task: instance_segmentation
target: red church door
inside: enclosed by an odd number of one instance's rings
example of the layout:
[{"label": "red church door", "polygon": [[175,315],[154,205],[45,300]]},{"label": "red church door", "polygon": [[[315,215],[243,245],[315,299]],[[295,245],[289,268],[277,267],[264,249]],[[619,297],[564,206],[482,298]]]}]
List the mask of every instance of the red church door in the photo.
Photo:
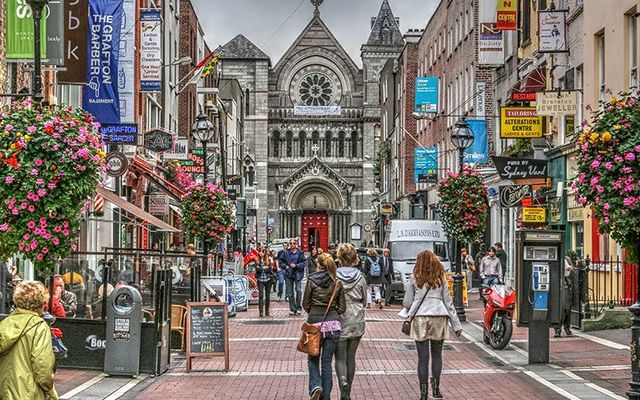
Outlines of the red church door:
[{"label": "red church door", "polygon": [[302,250],[308,252],[312,248],[316,248],[320,247],[326,250],[328,246],[328,215],[324,212],[309,212],[302,215],[302,236],[301,240]]}]

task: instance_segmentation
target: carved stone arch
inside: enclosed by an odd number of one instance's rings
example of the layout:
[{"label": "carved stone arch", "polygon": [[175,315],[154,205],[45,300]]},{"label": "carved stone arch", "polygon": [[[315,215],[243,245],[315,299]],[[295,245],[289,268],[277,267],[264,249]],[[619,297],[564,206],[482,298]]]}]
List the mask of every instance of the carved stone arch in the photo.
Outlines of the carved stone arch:
[{"label": "carved stone arch", "polygon": [[338,76],[343,93],[350,93],[354,91],[356,86],[356,78],[347,64],[332,52],[324,49],[313,48],[308,50],[303,51],[290,58],[282,68],[277,77],[276,90],[285,92],[289,91],[292,79],[301,69],[311,66],[320,66],[328,69]]},{"label": "carved stone arch", "polygon": [[[338,188],[334,182],[327,178],[322,176],[312,176],[304,179],[297,183],[290,191],[286,199],[286,208],[293,210],[311,210],[315,209],[330,210],[343,210],[346,204],[345,193]],[[317,198],[313,199],[314,195]]]}]

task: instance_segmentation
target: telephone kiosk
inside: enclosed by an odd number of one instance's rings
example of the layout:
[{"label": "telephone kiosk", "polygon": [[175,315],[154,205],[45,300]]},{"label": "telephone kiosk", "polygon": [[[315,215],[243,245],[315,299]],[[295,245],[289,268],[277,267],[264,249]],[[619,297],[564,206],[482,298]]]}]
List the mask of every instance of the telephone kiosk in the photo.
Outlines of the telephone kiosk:
[{"label": "telephone kiosk", "polygon": [[561,323],[562,314],[564,261],[565,245],[565,232],[552,230],[518,230],[516,234],[516,293],[518,293],[516,326],[529,328],[528,353],[530,363],[549,363],[549,326]]}]

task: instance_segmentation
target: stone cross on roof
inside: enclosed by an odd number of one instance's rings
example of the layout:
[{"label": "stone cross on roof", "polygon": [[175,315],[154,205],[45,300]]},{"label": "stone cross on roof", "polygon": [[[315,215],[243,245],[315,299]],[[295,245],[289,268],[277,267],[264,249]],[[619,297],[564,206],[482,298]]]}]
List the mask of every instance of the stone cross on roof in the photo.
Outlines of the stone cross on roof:
[{"label": "stone cross on roof", "polygon": [[321,4],[322,4],[324,0],[311,0],[311,2],[315,7],[314,15],[318,16],[320,12],[319,13],[319,8]]}]

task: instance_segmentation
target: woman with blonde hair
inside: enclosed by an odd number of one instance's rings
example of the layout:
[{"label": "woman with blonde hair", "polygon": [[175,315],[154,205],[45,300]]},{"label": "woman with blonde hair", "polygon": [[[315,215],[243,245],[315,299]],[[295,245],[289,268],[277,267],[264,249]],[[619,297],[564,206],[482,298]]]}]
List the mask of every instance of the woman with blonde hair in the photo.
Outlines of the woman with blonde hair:
[{"label": "woman with blonde hair", "polygon": [[446,282],[445,270],[437,255],[430,251],[423,251],[418,254],[413,271],[413,278],[405,284],[404,289],[405,293],[401,315],[410,317],[411,323],[410,337],[415,340],[418,354],[418,365],[417,369],[420,384],[421,400],[428,400],[429,372],[429,360],[430,354],[432,359],[432,374],[431,383],[434,399],[443,399],[439,386],[442,367],[442,352],[444,341],[448,334],[448,325],[451,325],[456,335],[460,336],[462,328],[453,305]]},{"label": "woman with blonde hair", "polygon": [[341,316],[346,310],[346,300],[342,286],[336,276],[336,265],[329,254],[323,254],[317,257],[317,271],[309,275],[303,296],[302,307],[308,314],[307,322],[319,326],[321,334],[320,351],[319,356],[308,356],[309,384],[310,400],[330,400],[332,385],[332,361],[342,329]]},{"label": "woman with blonde hair", "polygon": [[42,318],[45,304],[49,299],[44,286],[41,282],[24,281],[17,285],[13,294],[13,299],[16,309],[0,323],[0,372],[0,398],[4,400],[35,399],[58,399],[54,386],[54,373],[55,359],[52,347],[50,328]]}]

